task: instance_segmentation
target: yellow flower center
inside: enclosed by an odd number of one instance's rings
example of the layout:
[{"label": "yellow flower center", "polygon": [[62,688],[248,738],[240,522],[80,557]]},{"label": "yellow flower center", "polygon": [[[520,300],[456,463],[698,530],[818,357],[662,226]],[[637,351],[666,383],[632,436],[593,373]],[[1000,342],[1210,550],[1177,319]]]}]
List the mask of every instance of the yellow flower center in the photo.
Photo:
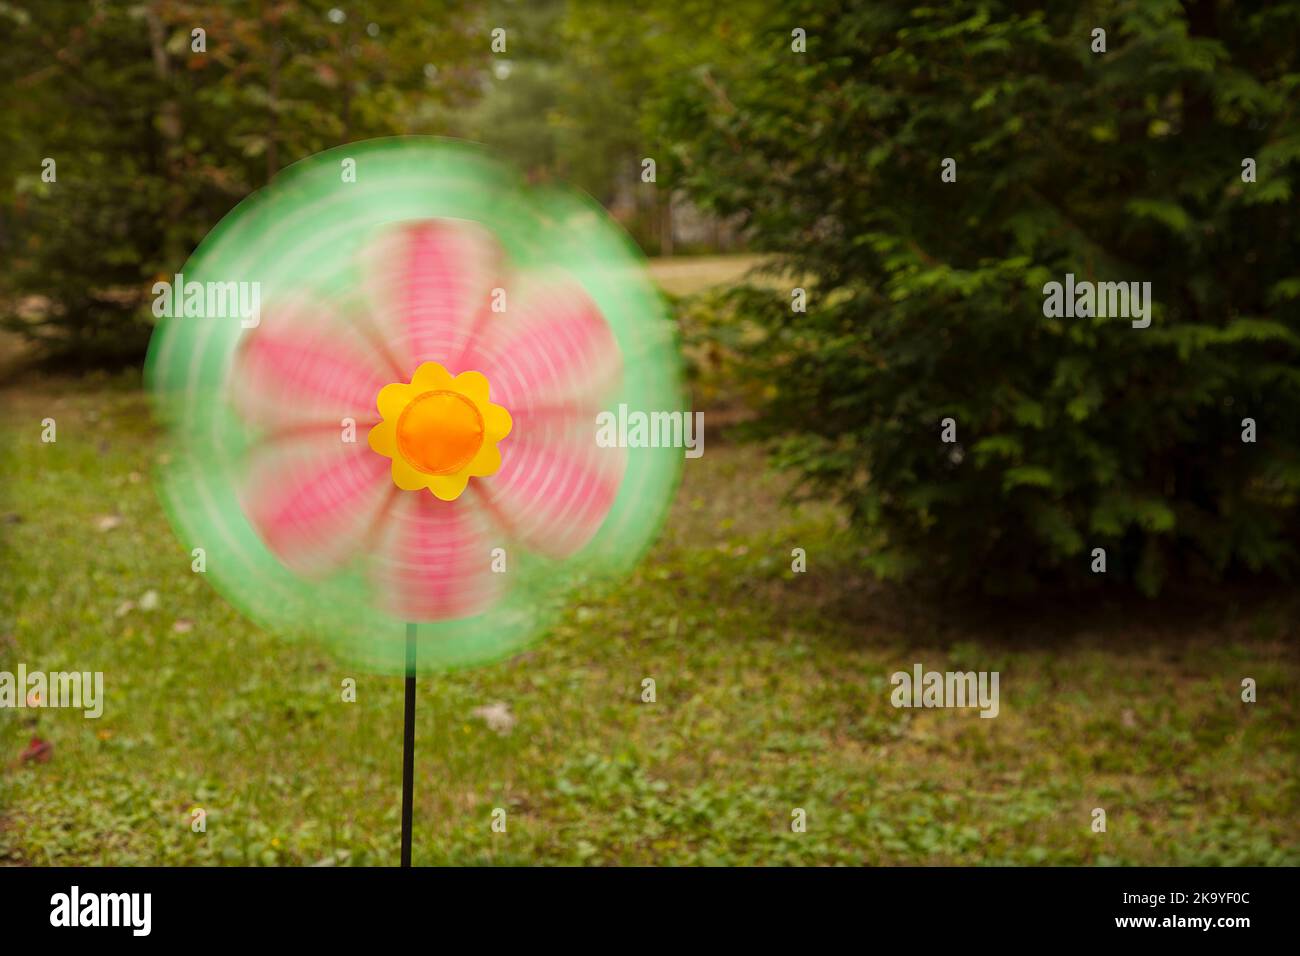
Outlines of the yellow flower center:
[{"label": "yellow flower center", "polygon": [[473,401],[460,393],[448,390],[435,390],[416,395],[401,413],[396,424],[397,445],[402,456],[418,471],[431,475],[447,475],[462,471],[474,458],[484,443],[485,427],[483,416]]},{"label": "yellow flower center", "polygon": [[440,500],[453,501],[464,492],[470,479],[494,475],[502,465],[498,443],[510,433],[513,424],[507,410],[489,400],[489,382],[479,371],[467,370],[454,377],[436,362],[424,362],[416,369],[409,383],[394,382],[381,389],[375,401],[382,420],[371,429],[367,440],[372,450],[391,460],[391,476],[396,487],[409,491],[427,490]]}]

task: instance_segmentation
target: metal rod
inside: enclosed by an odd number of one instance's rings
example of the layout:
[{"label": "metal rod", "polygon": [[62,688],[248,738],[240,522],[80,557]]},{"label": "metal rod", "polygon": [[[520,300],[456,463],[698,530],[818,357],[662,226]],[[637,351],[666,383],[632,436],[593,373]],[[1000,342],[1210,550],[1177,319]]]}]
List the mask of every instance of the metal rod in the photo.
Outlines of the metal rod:
[{"label": "metal rod", "polygon": [[408,623],[406,635],[406,666],[404,712],[402,806],[401,867],[409,867],[411,863],[413,808],[413,777],[415,730],[416,681],[415,676],[416,648],[416,623]]}]

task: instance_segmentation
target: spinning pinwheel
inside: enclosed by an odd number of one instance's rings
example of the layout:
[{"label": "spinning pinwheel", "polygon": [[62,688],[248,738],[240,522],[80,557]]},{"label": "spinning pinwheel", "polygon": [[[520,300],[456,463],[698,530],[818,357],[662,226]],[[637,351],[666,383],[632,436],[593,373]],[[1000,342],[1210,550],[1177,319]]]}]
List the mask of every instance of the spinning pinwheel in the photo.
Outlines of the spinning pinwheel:
[{"label": "spinning pinwheel", "polygon": [[[485,663],[516,651],[538,634],[572,588],[598,574],[618,573],[632,566],[657,533],[680,470],[681,449],[601,447],[596,440],[596,414],[621,404],[644,411],[682,409],[679,365],[672,330],[630,244],[597,205],[568,193],[527,189],[478,149],[444,140],[401,137],[340,147],[296,164],[229,214],[203,242],[176,281],[180,313],[159,322],[146,371],[171,445],[159,475],[160,493],[175,529],[223,595],[258,623],[283,635],[326,637],[361,664],[406,675],[402,863],[410,859],[415,672]],[[244,289],[255,290],[256,315],[238,307]]]}]

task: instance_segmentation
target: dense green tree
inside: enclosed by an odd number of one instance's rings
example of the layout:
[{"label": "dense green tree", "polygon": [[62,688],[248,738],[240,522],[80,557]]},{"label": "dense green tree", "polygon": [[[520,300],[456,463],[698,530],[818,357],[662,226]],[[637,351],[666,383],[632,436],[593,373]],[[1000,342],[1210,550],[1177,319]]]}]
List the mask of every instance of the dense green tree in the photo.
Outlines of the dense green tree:
[{"label": "dense green tree", "polygon": [[[0,3],[0,42],[6,50],[0,77],[6,108],[1,126],[6,146],[0,162],[0,248],[7,261],[0,301],[4,323],[42,341],[48,349],[90,362],[139,358],[150,331],[146,294],[155,277],[170,275],[221,216],[284,166],[327,147],[377,135],[446,131],[438,107],[477,95],[488,53],[487,34],[468,0],[409,0],[340,4],[312,0],[233,0],[221,4],[168,0],[131,4],[94,0],[88,3]],[[41,179],[45,158],[55,160],[55,182]]]},{"label": "dense green tree", "polygon": [[[792,312],[790,296],[748,292],[743,304],[765,332],[748,365],[766,396],[759,429],[816,492],[840,496],[869,542],[871,565],[886,575],[914,572],[946,584],[1015,592],[1048,582],[1100,583],[1123,578],[1152,593],[1170,576],[1211,579],[1235,568],[1295,569],[1300,477],[1300,250],[1294,189],[1300,170],[1300,5],[1160,0],[1140,4],[969,2],[928,4],[821,1],[776,5],[753,22],[750,48],[679,77],[657,108],[663,134],[681,160],[681,184],[721,214],[743,214],[755,240],[809,287],[807,313]],[[1149,328],[1134,328],[1129,319],[1045,317],[1043,286],[1069,273],[1080,281],[1150,281],[1155,311]],[[1093,572],[1095,548],[1106,549],[1106,576]],[[942,181],[944,158],[955,159],[955,182]],[[1246,418],[1256,421],[1257,441],[1242,441]],[[1256,161],[1256,182],[1242,181],[1246,158]],[[952,418],[956,442],[942,441],[943,420]],[[806,31],[806,52],[797,52],[795,29]]]}]

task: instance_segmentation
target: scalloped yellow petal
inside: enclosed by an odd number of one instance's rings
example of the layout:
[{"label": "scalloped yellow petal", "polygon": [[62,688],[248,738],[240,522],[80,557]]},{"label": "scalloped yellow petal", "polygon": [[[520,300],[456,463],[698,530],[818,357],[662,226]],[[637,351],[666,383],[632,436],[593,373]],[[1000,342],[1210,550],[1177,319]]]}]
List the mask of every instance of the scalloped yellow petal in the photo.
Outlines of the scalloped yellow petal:
[{"label": "scalloped yellow petal", "polygon": [[378,394],[376,401],[377,408],[384,419],[396,419],[415,394],[411,385],[404,383],[393,383],[382,388]]},{"label": "scalloped yellow petal", "polygon": [[484,444],[465,468],[463,474],[476,477],[483,477],[491,475],[498,471],[501,465],[501,457],[498,447],[494,444]]},{"label": "scalloped yellow petal", "polygon": [[400,455],[395,455],[392,459],[392,467],[391,472],[394,483],[402,490],[414,491],[427,487],[430,476],[419,471],[413,467]]},{"label": "scalloped yellow petal", "polygon": [[427,480],[426,487],[438,498],[445,501],[455,500],[463,493],[468,483],[470,475],[468,471],[463,471],[453,475],[443,476],[425,476]]},{"label": "scalloped yellow petal", "polygon": [[468,397],[481,406],[487,404],[489,399],[489,382],[482,373],[475,371],[466,371],[457,376],[450,385],[451,389]]},{"label": "scalloped yellow petal", "polygon": [[510,414],[504,407],[493,404],[487,404],[481,408],[484,421],[485,443],[495,443],[508,435],[512,429],[513,423]]},{"label": "scalloped yellow petal", "polygon": [[425,362],[418,367],[411,379],[411,385],[416,393],[431,390],[447,388],[452,382],[451,374],[440,364],[436,362]]},{"label": "scalloped yellow petal", "polygon": [[395,424],[392,420],[386,419],[370,429],[368,436],[368,443],[370,448],[377,453],[390,458],[396,457],[397,450]]}]

